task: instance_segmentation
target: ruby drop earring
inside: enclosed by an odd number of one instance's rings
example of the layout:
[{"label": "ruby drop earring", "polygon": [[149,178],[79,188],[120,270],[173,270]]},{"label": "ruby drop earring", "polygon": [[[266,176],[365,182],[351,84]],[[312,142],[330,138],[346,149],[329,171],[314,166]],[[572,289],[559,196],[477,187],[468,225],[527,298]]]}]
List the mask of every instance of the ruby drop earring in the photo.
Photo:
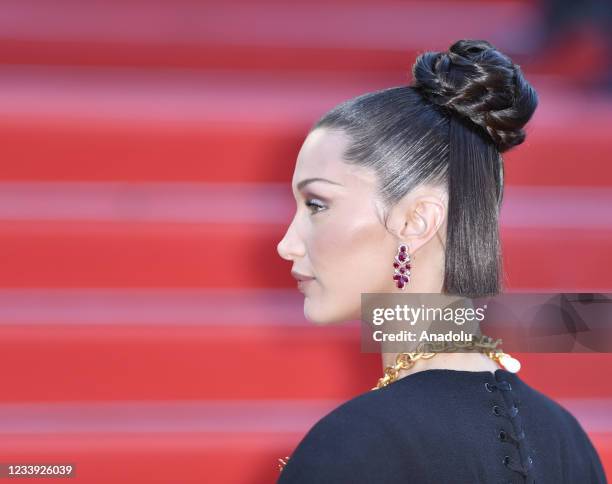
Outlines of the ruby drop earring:
[{"label": "ruby drop earring", "polygon": [[394,271],[393,279],[395,282],[397,288],[405,290],[406,286],[410,281],[411,258],[409,253],[408,248],[405,244],[401,244],[399,247],[393,263]]}]

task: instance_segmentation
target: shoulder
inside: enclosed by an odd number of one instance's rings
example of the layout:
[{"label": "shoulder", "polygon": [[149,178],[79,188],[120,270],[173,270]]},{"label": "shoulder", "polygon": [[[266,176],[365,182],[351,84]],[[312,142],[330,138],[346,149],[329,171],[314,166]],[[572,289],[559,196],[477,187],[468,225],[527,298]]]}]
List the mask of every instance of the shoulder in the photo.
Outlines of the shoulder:
[{"label": "shoulder", "polygon": [[[528,385],[523,383],[522,405],[528,405],[528,409],[534,421],[533,424],[539,424],[543,430],[550,428],[554,428],[556,434],[564,434],[572,438],[588,438],[584,429],[576,418],[565,406],[538,390]],[[528,412],[524,415],[530,415]]]},{"label": "shoulder", "polygon": [[355,483],[384,482],[386,474],[399,472],[396,466],[405,459],[394,458],[395,449],[389,435],[393,419],[384,403],[390,396],[390,392],[384,389],[366,392],[340,405],[316,422],[299,443],[281,474],[278,484],[310,482],[325,483],[350,482]]},{"label": "shoulder", "polygon": [[[541,453],[555,452],[561,457],[560,465],[564,467],[564,474],[569,475],[576,471],[574,467],[580,467],[579,472],[581,476],[590,476],[591,482],[605,482],[603,467],[598,453],[585,430],[573,413],[561,403],[549,397],[535,388],[526,385],[525,404],[529,405],[530,409],[525,409],[524,416],[528,419],[530,428],[535,429],[542,438],[539,443],[539,449]],[[546,436],[555,436],[553,438],[546,439]]]},{"label": "shoulder", "polygon": [[[477,429],[472,423],[477,420],[478,406],[473,403],[480,393],[481,381],[471,372],[457,372],[450,370],[430,370],[426,372],[418,372],[380,389],[363,393],[340,405],[323,417],[313,426],[299,443],[282,472],[279,483],[324,482],[392,482],[400,476],[418,477],[422,464],[432,452],[441,454],[452,451],[453,440],[446,438],[451,433],[462,442],[467,440],[472,441]],[[461,431],[456,430],[461,425]]]}]

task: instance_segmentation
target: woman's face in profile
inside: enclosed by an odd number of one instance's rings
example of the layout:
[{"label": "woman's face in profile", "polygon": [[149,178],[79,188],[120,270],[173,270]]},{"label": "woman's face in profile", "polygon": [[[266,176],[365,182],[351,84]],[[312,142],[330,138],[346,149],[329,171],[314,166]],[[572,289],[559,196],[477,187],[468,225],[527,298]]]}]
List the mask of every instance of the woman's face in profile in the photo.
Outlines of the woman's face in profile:
[{"label": "woman's face in profile", "polygon": [[349,140],[343,132],[319,128],[308,135],[299,152],[292,180],[292,189],[297,205],[296,213],[277,249],[281,257],[293,262],[292,271],[313,278],[297,284],[305,296],[304,313],[306,318],[319,324],[360,319],[361,292],[388,292],[394,289],[392,264],[398,242],[385,228],[382,221],[382,205],[376,197],[377,180],[374,172],[368,168],[348,164],[341,159]]}]

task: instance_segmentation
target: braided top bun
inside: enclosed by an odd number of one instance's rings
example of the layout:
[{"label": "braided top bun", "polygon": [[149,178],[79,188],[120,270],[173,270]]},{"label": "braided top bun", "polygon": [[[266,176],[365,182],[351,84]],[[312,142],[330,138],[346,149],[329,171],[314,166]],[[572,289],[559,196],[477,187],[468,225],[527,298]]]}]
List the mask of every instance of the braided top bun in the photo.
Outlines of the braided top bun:
[{"label": "braided top bun", "polygon": [[459,40],[452,45],[447,52],[427,52],[418,56],[412,70],[414,81],[412,85],[427,99],[434,104],[446,107],[485,129],[497,147],[499,152],[503,152],[523,142],[525,138],[524,126],[529,120],[537,107],[538,99],[535,90],[525,79],[519,66],[514,64],[511,59],[499,51],[488,42],[483,40]]}]

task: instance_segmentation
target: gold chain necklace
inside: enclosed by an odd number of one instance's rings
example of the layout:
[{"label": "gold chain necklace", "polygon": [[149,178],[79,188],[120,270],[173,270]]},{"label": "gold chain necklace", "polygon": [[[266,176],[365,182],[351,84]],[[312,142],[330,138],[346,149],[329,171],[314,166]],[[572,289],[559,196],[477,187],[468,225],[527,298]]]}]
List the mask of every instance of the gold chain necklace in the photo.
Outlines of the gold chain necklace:
[{"label": "gold chain necklace", "polygon": [[[471,342],[464,344],[458,344],[454,342],[448,342],[428,344],[424,347],[430,346],[439,350],[435,352],[418,352],[400,353],[397,355],[395,364],[391,366],[387,366],[384,371],[384,376],[379,379],[377,385],[370,390],[376,390],[384,387],[397,380],[399,372],[402,370],[411,368],[420,359],[430,359],[444,349],[461,349],[471,351],[477,351],[483,353],[494,361],[502,366],[508,371],[515,373],[520,370],[520,362],[506,353],[496,347],[502,341],[499,339],[494,341],[489,337],[482,335],[483,336],[473,338]],[[279,457],[279,471],[282,471],[291,456],[287,456],[284,459]]]},{"label": "gold chain necklace", "polygon": [[439,350],[435,352],[418,352],[400,353],[397,355],[395,364],[385,368],[383,377],[379,379],[377,385],[370,390],[376,390],[384,387],[397,380],[400,372],[402,370],[411,368],[419,359],[430,359],[444,349],[461,349],[469,351],[477,351],[483,353],[488,357],[512,373],[518,372],[520,368],[520,362],[496,347],[502,341],[499,339],[494,341],[489,337],[483,335],[472,339],[471,343],[459,344],[452,342],[433,343],[433,346]]}]

